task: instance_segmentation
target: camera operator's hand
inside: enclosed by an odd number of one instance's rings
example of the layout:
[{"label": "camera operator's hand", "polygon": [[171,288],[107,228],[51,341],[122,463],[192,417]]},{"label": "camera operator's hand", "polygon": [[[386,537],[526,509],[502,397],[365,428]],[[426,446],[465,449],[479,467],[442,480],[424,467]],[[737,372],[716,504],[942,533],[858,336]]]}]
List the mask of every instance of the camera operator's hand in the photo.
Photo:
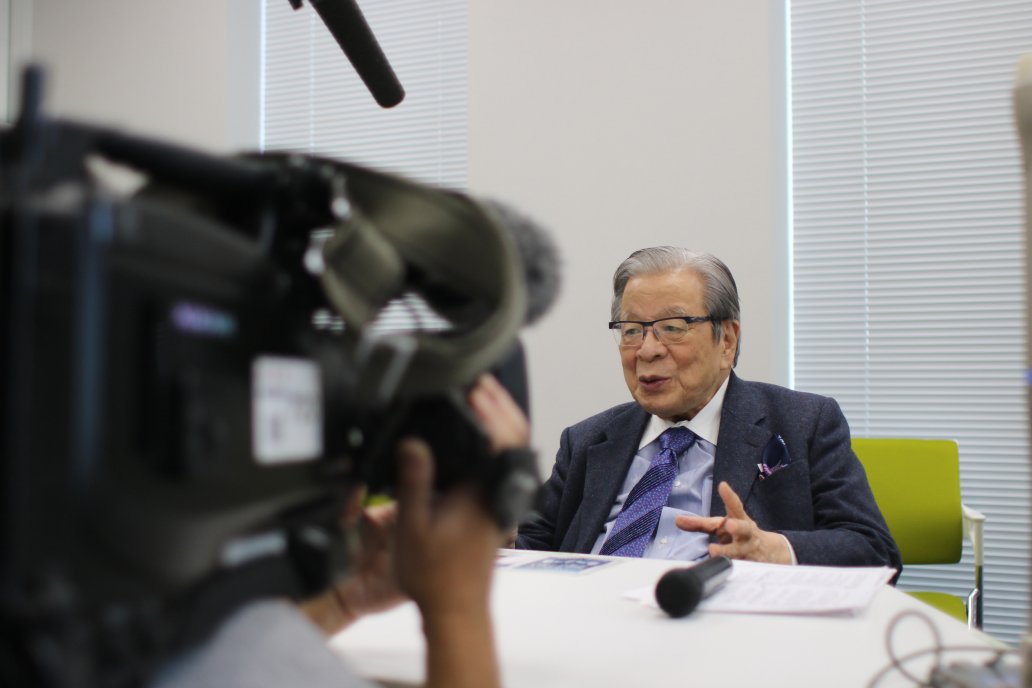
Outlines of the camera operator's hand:
[{"label": "camera operator's hand", "polygon": [[[503,386],[491,375],[484,374],[480,379],[477,386],[469,394],[469,404],[485,428],[491,441],[492,450],[497,453],[510,449],[525,447],[529,442],[529,425],[522,411]],[[514,528],[505,537],[502,547],[515,548],[518,529]]]},{"label": "camera operator's hand", "polygon": [[423,441],[411,439],[402,442],[399,447],[400,470],[396,559],[399,584],[421,609],[427,642],[427,688],[489,687],[500,685],[488,606],[491,577],[502,534],[482,503],[480,495],[471,486],[458,487],[439,497],[432,495],[432,457],[428,446]]},{"label": "camera operator's hand", "polygon": [[339,599],[343,607],[352,613],[356,619],[364,615],[385,611],[398,605],[408,599],[399,587],[395,573],[394,554],[394,537],[396,528],[397,512],[396,502],[368,507],[362,512],[361,533],[361,548],[354,574],[338,586]]},{"label": "camera operator's hand", "polygon": [[361,533],[361,547],[354,570],[350,576],[325,593],[302,604],[301,609],[329,636],[337,633],[364,615],[384,611],[402,603],[406,598],[398,586],[393,558],[394,536],[397,511],[396,504],[378,505],[362,510],[358,502],[361,492],[357,490],[344,520],[344,528],[359,526]]},{"label": "camera operator's hand", "polygon": [[492,375],[486,374],[480,377],[477,384],[469,394],[468,399],[471,408],[484,427],[490,440],[492,451],[498,453],[510,449],[526,447],[529,442],[529,426],[527,418],[508,392]]},{"label": "camera operator's hand", "polygon": [[429,447],[420,440],[408,439],[399,445],[400,469],[397,561],[399,583],[424,612],[454,612],[485,611],[497,546],[502,542],[502,534],[483,505],[481,497],[472,486],[459,486],[440,496],[432,495],[432,459]]},{"label": "camera operator's hand", "polygon": [[[433,460],[428,446],[420,440],[406,440],[399,445],[399,486],[397,548],[398,581],[417,604],[423,616],[428,650],[427,687],[497,687],[499,678],[488,606],[491,579],[498,548],[504,536],[486,509],[479,494],[471,486],[459,487],[440,497],[433,496]],[[501,385],[492,376],[483,376],[469,395],[469,403],[489,435],[492,449],[497,452],[526,445],[529,433],[525,416]]]}]

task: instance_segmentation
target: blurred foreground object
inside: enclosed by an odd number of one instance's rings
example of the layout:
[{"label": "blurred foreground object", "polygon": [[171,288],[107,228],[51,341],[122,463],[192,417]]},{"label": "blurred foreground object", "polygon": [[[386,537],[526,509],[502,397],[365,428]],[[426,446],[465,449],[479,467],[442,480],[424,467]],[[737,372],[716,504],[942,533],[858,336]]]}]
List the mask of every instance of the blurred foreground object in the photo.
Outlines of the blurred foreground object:
[{"label": "blurred foreground object", "polygon": [[[343,499],[358,481],[390,493],[397,481],[394,449],[400,436],[423,436],[438,458],[436,486],[474,483],[497,522],[508,528],[528,510],[539,482],[532,453],[517,449],[495,454],[465,398],[467,388],[511,352],[527,316],[528,269],[511,232],[491,208],[463,194],[446,192],[341,162],[290,154],[227,159],[79,123],[51,120],[42,111],[43,75],[31,68],[24,79],[21,116],[0,136],[0,441],[0,685],[77,687],[141,685],[165,657],[201,642],[230,613],[257,597],[309,597],[344,576],[350,564],[349,541],[339,524]],[[436,321],[384,332],[373,325],[389,304],[420,302]],[[142,178],[139,191],[116,193],[101,183],[111,165],[129,168]]]}]

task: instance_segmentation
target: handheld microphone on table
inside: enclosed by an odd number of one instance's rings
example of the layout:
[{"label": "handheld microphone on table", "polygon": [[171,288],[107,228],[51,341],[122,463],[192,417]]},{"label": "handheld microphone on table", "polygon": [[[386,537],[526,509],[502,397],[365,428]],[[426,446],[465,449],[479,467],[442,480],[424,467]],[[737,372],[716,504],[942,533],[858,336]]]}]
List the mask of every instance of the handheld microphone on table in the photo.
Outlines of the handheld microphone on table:
[{"label": "handheld microphone on table", "polygon": [[732,572],[732,562],[727,556],[712,557],[701,563],[688,568],[670,570],[660,579],[655,590],[655,596],[659,606],[671,616],[677,618],[690,614],[702,600],[724,585]]}]

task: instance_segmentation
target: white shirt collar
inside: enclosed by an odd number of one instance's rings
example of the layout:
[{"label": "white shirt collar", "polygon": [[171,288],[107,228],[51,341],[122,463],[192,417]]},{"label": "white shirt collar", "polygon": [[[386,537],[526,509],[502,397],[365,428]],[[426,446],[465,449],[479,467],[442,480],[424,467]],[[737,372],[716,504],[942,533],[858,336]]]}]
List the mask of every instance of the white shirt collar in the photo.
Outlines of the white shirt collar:
[{"label": "white shirt collar", "polygon": [[666,430],[675,426],[685,426],[701,438],[716,446],[719,433],[720,421],[723,403],[730,375],[728,375],[711,400],[691,420],[674,423],[654,415],[652,416],[639,445],[639,450],[654,441]]}]

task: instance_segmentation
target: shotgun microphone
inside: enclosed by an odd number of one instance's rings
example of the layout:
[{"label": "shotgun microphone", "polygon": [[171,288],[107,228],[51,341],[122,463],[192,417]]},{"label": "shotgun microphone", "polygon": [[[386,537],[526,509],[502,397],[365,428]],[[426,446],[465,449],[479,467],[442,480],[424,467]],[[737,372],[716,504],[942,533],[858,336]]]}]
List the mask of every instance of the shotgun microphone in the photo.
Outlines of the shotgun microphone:
[{"label": "shotgun microphone", "polygon": [[659,580],[654,594],[659,606],[671,616],[677,618],[690,614],[702,600],[720,588],[727,580],[732,570],[732,562],[727,556],[721,556],[712,558],[688,568],[670,570]]},{"label": "shotgun microphone", "polygon": [[[383,108],[393,108],[405,98],[405,92],[371,30],[355,0],[309,0],[333,36],[376,101]],[[301,0],[290,0],[295,9],[301,7]]]}]

